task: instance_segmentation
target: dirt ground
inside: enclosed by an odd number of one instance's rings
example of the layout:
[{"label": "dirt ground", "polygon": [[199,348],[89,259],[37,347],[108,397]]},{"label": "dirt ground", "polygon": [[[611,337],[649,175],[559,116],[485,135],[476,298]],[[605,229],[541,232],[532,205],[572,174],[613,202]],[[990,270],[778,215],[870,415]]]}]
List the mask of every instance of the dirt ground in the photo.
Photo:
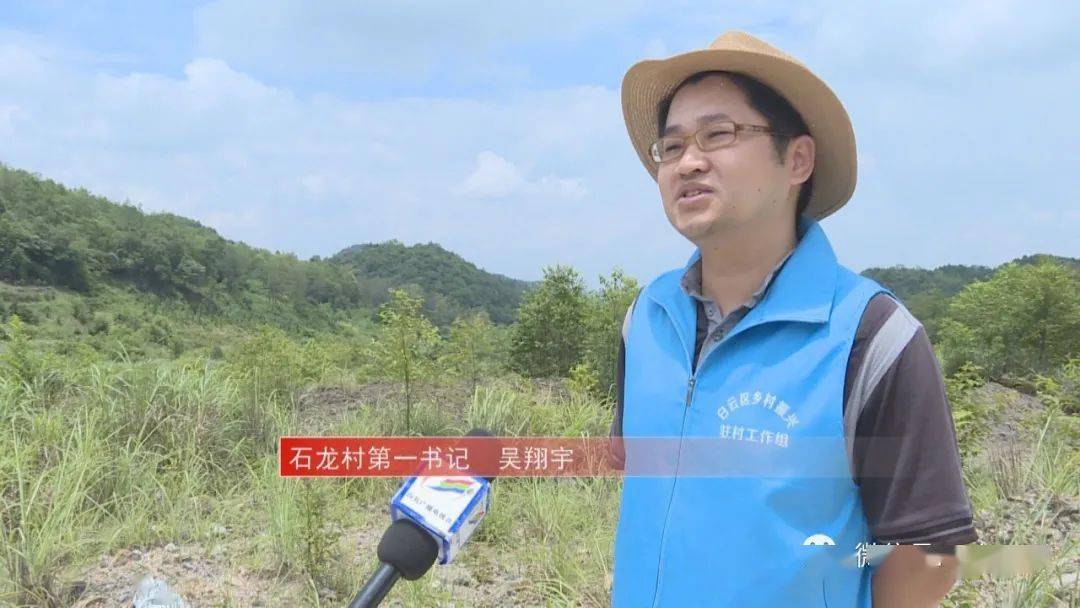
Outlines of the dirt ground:
[{"label": "dirt ground", "polygon": [[[305,589],[301,581],[253,571],[238,563],[235,547],[218,543],[208,550],[199,544],[178,545],[170,544],[143,549],[126,549],[110,555],[103,555],[85,574],[86,589],[75,604],[74,608],[97,608],[131,606],[138,582],[147,575],[163,580],[193,608],[216,606],[252,608],[270,608],[312,605],[311,589]],[[449,607],[494,607],[542,605],[529,599],[520,589],[524,580],[522,573],[509,571],[495,564],[486,556],[474,551],[467,560],[433,568],[427,576],[431,590],[452,598],[445,604]],[[373,554],[383,530],[374,527],[350,531],[342,539],[342,546],[360,547],[351,565],[357,573],[366,576],[371,567],[365,560]],[[330,589],[319,589],[320,601],[326,606],[344,606],[352,597],[342,597]],[[391,597],[384,606],[403,606],[402,600]]]},{"label": "dirt ground", "polygon": [[228,545],[218,543],[208,550],[196,544],[178,546],[171,543],[166,545],[141,549],[126,549],[111,555],[102,555],[98,563],[89,569],[85,576],[86,590],[75,606],[85,608],[131,606],[138,583],[145,575],[166,581],[191,607],[207,606],[280,607],[296,605],[294,600],[282,599],[301,597],[302,591],[298,583],[284,580],[273,580],[249,571],[242,565],[230,563]]},{"label": "dirt ground", "polygon": [[[347,413],[367,404],[376,410],[398,408],[404,401],[404,392],[399,382],[383,381],[352,387],[315,387],[300,392],[297,397],[297,408],[301,413],[298,432],[316,431],[331,427],[345,417]],[[459,419],[472,396],[471,386],[467,382],[448,385],[425,385],[414,388],[413,402],[423,401],[437,404],[453,419]]]}]

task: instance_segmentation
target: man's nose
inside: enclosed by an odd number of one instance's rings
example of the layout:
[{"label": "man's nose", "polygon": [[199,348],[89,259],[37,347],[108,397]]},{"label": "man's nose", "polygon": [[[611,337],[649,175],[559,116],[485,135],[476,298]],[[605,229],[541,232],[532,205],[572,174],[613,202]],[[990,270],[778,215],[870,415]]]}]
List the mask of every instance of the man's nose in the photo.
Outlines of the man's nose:
[{"label": "man's nose", "polygon": [[703,172],[707,170],[709,165],[709,160],[707,154],[700,149],[695,141],[692,138],[688,143],[686,148],[683,152],[682,156],[678,159],[676,169],[680,175],[686,175],[698,172]]}]

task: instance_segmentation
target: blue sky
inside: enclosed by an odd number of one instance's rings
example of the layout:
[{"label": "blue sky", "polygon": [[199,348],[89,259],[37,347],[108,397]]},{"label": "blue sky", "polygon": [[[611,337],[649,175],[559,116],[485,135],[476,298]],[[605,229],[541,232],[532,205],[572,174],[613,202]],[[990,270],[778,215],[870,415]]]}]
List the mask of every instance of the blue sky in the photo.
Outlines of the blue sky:
[{"label": "blue sky", "polygon": [[300,256],[329,255],[351,244],[376,241],[437,242],[488,270],[534,280],[546,264],[571,263],[592,283],[617,266],[644,281],[684,262],[692,247],[667,224],[654,183],[640,165],[626,137],[618,98],[622,76],[633,62],[703,47],[728,28],[749,31],[803,60],[835,90],[852,116],[859,152],[859,182],[851,203],[822,223],[843,263],[856,270],[883,265],[997,264],[1035,251],[1080,257],[1080,94],[1080,8],[1063,2],[657,2],[308,2],[297,0],[221,0],[210,2],[5,1],[0,6],[0,161],[117,200],[194,218],[232,239]]}]

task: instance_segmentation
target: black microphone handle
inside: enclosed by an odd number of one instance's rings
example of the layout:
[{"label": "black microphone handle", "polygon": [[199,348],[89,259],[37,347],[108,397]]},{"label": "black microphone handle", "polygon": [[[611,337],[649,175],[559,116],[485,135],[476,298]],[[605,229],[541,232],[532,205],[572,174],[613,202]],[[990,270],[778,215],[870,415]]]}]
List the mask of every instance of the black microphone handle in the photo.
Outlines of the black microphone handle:
[{"label": "black microphone handle", "polygon": [[380,561],[380,566],[354,598],[347,608],[374,608],[378,606],[401,575],[392,565]]}]

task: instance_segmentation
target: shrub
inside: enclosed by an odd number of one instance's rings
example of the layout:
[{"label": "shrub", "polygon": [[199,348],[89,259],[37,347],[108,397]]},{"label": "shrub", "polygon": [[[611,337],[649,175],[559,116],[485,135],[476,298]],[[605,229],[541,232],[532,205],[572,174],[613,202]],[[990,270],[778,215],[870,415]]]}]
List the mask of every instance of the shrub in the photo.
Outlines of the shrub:
[{"label": "shrub", "polygon": [[974,364],[965,363],[954,373],[945,378],[946,395],[950,404],[955,428],[960,448],[963,453],[970,453],[981,435],[985,431],[988,413],[983,405],[971,397],[972,390],[985,384],[983,370]]}]

